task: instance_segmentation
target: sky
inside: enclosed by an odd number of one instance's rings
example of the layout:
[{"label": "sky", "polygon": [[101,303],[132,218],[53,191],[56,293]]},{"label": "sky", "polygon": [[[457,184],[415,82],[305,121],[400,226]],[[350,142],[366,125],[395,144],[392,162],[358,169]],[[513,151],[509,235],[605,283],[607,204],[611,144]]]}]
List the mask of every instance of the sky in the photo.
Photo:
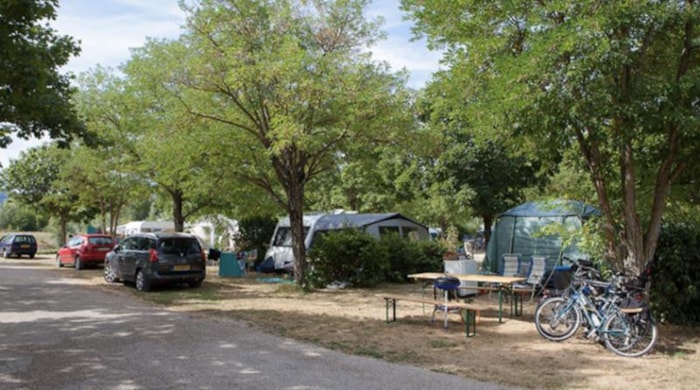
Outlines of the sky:
[{"label": "sky", "polygon": [[[99,65],[116,69],[121,64],[125,63],[130,58],[130,49],[143,46],[147,37],[156,38],[177,38],[182,32],[181,26],[185,23],[185,14],[180,9],[176,0],[60,0],[56,20],[50,24],[61,35],[70,35],[80,42],[81,54],[73,59],[60,71],[78,74],[87,71]],[[394,72],[405,68],[409,73],[409,87],[420,88],[430,79],[432,73],[438,70],[439,53],[428,51],[423,41],[411,42],[410,23],[402,20],[403,14],[399,9],[399,0],[374,0],[367,11],[369,17],[380,15],[385,19],[383,29],[387,34],[387,39],[378,43],[371,50],[376,60],[389,62]],[[21,151],[40,144],[45,141],[35,139],[27,140],[16,139],[7,149],[0,149],[0,163],[4,167],[8,166],[10,161],[18,158]]]}]

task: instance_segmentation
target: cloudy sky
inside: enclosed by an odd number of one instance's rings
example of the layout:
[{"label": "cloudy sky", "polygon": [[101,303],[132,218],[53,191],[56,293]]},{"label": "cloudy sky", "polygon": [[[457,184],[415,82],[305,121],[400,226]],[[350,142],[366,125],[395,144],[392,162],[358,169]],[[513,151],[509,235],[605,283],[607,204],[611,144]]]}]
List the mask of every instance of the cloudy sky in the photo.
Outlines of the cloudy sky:
[{"label": "cloudy sky", "polygon": [[[69,35],[80,41],[81,55],[73,59],[64,70],[78,74],[99,65],[116,68],[130,58],[130,48],[139,47],[144,44],[146,37],[175,38],[181,33],[181,27],[184,23],[185,15],[179,8],[177,0],[59,0],[58,18],[51,25],[62,34]],[[385,20],[384,29],[388,35],[387,39],[371,49],[375,59],[389,62],[394,70],[406,69],[410,72],[409,86],[420,89],[438,67],[439,54],[426,50],[424,42],[411,42],[410,24],[401,20],[403,15],[399,9],[399,0],[375,0],[368,10],[368,16],[373,17],[380,14]],[[21,151],[33,146],[41,144],[41,140],[16,140],[6,149],[1,151],[0,162],[5,168],[11,159],[16,159]]]}]

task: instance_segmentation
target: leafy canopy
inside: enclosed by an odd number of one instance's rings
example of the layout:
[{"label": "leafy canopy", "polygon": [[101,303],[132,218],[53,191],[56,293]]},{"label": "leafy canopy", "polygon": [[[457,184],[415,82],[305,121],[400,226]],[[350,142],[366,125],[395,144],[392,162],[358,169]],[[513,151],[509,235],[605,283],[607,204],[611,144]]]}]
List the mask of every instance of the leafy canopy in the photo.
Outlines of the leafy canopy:
[{"label": "leafy canopy", "polygon": [[692,161],[692,156],[697,153],[700,124],[700,30],[700,4],[693,1],[615,1],[585,0],[542,2],[523,1],[429,0],[402,0],[402,6],[416,22],[416,31],[426,35],[431,45],[446,48],[444,61],[450,68],[456,89],[462,88],[461,98],[470,108],[469,120],[484,127],[500,128],[514,136],[534,137],[541,151],[552,156],[576,146],[595,187],[599,205],[605,216],[609,257],[637,271],[653,256],[658,238],[661,219],[674,183]]},{"label": "leafy canopy", "polygon": [[58,69],[67,64],[70,58],[79,54],[79,47],[70,36],[56,36],[56,31],[41,22],[55,19],[58,0],[27,0],[23,1],[0,1],[0,147],[6,147],[11,141],[10,135],[14,134],[20,138],[39,137],[48,134],[51,138],[60,140],[64,146],[76,135],[84,136],[85,132],[72,107],[70,100],[74,90],[70,84],[70,76],[59,74]]}]

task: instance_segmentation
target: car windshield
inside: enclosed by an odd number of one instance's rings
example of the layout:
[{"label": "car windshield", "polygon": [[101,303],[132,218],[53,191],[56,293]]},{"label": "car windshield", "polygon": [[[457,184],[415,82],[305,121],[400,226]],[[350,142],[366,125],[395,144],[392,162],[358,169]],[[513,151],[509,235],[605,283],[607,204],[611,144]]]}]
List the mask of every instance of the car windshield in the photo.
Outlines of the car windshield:
[{"label": "car windshield", "polygon": [[170,238],[162,238],[159,243],[159,248],[163,253],[168,254],[185,253],[189,254],[196,253],[200,253],[201,249],[196,239],[191,238],[175,237]]},{"label": "car windshield", "polygon": [[16,236],[14,240],[16,242],[29,243],[33,243],[35,242],[35,238],[32,236]]}]

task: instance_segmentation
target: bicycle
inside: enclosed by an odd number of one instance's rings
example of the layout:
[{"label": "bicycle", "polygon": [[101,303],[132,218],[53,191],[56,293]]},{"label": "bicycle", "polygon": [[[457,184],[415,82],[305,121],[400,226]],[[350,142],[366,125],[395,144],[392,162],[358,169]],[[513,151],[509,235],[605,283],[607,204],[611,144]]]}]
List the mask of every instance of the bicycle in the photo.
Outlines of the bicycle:
[{"label": "bicycle", "polygon": [[[631,279],[623,274],[617,274],[608,282],[600,280],[600,273],[592,270],[592,264],[580,260],[571,262],[575,271],[570,284],[561,296],[545,298],[539,303],[535,313],[535,323],[539,334],[550,341],[563,341],[573,336],[583,324],[586,329],[586,337],[600,341],[610,350],[621,356],[633,357],[642,355],[648,352],[656,342],[658,334],[655,322],[643,296],[642,277]],[[624,302],[636,302],[636,307],[624,307]],[[648,274],[648,266],[643,274]]]}]

